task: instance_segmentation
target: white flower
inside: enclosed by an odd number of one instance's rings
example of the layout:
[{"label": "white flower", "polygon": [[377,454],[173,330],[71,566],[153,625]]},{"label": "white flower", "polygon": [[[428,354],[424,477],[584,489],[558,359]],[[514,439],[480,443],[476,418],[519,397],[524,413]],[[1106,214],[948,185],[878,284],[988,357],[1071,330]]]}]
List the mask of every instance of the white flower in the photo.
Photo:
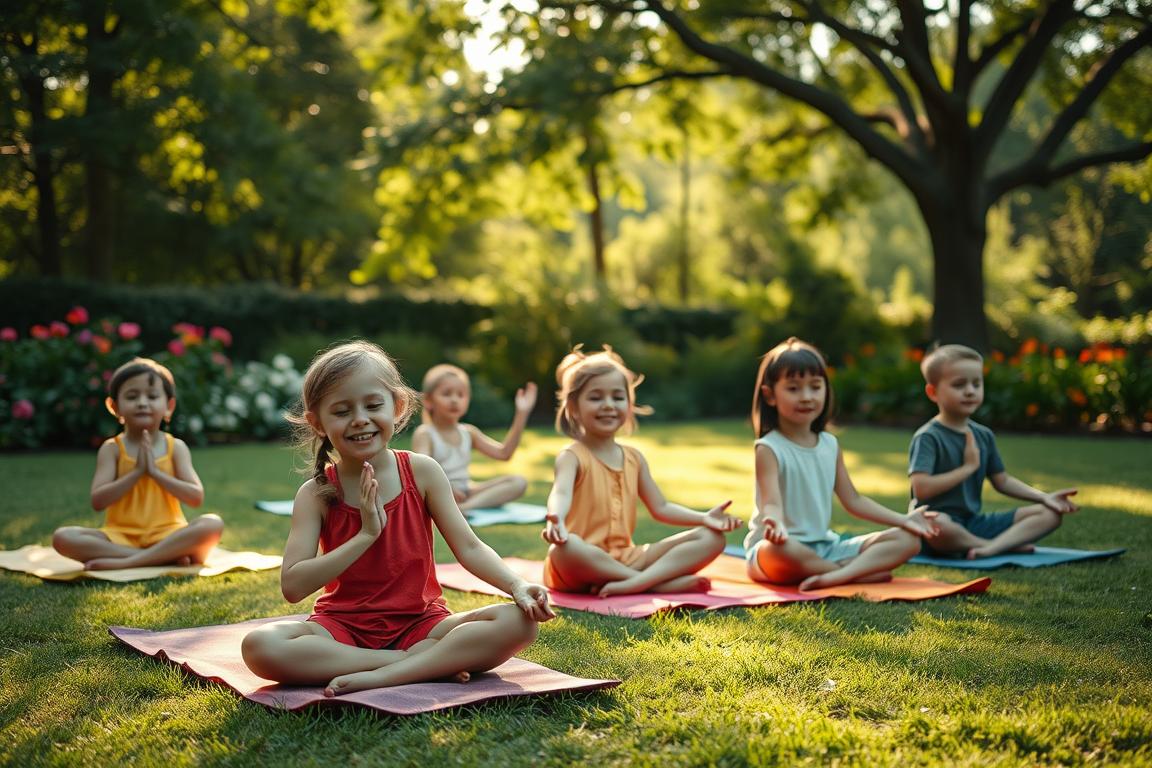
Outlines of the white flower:
[{"label": "white flower", "polygon": [[248,407],[244,400],[237,395],[231,394],[225,397],[225,407],[233,414],[241,416],[246,416],[248,412]]},{"label": "white flower", "polygon": [[254,391],[257,387],[256,378],[250,374],[245,374],[239,378],[238,383],[241,389],[249,392]]},{"label": "white flower", "polygon": [[267,411],[272,410],[275,406],[275,401],[272,396],[265,392],[261,391],[255,395],[255,404],[257,408],[263,411]]},{"label": "white flower", "polygon": [[273,387],[279,388],[283,387],[287,380],[287,377],[283,374],[279,372],[274,372],[269,375],[268,380]]},{"label": "white flower", "polygon": [[275,355],[272,361],[272,365],[276,368],[284,371],[293,369],[293,362],[291,358],[284,354],[280,353],[280,354]]}]

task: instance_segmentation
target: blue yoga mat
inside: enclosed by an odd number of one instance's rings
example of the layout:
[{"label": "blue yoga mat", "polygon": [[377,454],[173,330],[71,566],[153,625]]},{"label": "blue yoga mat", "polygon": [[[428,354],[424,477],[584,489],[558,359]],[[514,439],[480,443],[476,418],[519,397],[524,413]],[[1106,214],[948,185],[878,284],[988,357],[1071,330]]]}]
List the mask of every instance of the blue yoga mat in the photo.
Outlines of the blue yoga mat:
[{"label": "blue yoga mat", "polygon": [[[1010,565],[1027,568],[1036,568],[1086,560],[1113,557],[1125,552],[1126,548],[1120,548],[1098,551],[1046,547],[1037,547],[1033,553],[1010,553],[972,560],[961,558],[948,558],[919,555],[912,558],[908,563],[960,569],[991,570]],[[732,545],[725,548],[725,554],[744,558],[744,548],[739,545]]]}]

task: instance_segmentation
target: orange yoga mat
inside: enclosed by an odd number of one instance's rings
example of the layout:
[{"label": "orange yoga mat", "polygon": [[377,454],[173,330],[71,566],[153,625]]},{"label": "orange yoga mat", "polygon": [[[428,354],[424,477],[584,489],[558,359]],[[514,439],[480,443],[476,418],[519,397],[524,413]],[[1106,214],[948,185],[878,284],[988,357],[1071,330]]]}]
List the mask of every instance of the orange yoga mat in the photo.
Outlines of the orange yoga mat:
[{"label": "orange yoga mat", "polygon": [[[746,575],[744,562],[737,558],[721,556],[699,572],[713,581],[711,588],[704,592],[668,593],[646,593],[608,597],[552,591],[552,602],[559,607],[630,618],[643,618],[662,610],[684,607],[709,609],[816,601],[836,597],[858,597],[872,601],[904,600],[910,601],[986,591],[992,580],[986,577],[956,584],[921,578],[896,578],[887,583],[846,585],[804,592],[794,587],[770,586],[751,581]],[[458,590],[504,596],[503,592],[474,576],[458,564],[437,564],[437,575],[442,586]],[[542,582],[543,562],[516,558],[503,558],[506,564],[529,581]]]}]

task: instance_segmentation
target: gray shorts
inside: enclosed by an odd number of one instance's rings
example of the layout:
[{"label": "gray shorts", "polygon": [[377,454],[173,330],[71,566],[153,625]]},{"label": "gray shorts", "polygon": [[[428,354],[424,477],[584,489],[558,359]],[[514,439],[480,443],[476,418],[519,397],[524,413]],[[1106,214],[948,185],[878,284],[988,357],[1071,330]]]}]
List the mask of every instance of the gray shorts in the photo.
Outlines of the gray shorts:
[{"label": "gray shorts", "polygon": [[[983,539],[989,540],[994,538],[1006,530],[1014,524],[1017,509],[1012,509],[1007,511],[973,515],[965,519],[950,515],[953,521],[962,526],[970,533]],[[933,548],[929,539],[923,539],[920,550],[925,554],[940,557],[958,557],[964,554],[954,551],[940,551]]]}]

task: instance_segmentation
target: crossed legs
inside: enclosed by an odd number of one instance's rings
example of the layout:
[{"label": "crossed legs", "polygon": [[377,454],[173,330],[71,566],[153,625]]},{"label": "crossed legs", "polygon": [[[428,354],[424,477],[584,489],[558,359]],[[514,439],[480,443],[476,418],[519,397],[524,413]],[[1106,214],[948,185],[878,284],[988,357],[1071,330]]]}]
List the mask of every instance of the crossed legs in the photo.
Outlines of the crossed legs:
[{"label": "crossed legs", "polygon": [[469,672],[485,671],[500,665],[536,639],[538,625],[514,604],[499,604],[452,615],[437,624],[425,639],[404,650],[358,648],[338,642],[320,625],[309,621],[288,621],[269,624],[248,634],[242,642],[242,655],[249,668],[260,677],[289,684],[310,685],[326,684],[325,694],[330,696],[368,689],[449,678],[461,682],[467,681]]},{"label": "crossed legs", "polygon": [[521,498],[525,493],[527,488],[527,482],[524,477],[516,475],[504,475],[476,484],[470,488],[468,497],[459,504],[460,510],[466,512],[473,509],[496,507],[508,502]]},{"label": "crossed legs", "polygon": [[137,548],[112,542],[100,529],[72,526],[58,528],[53,535],[53,548],[62,555],[83,562],[87,570],[105,570],[176,563],[182,565],[202,563],[221,538],[224,525],[220,517],[211,513],[197,518],[186,526],[175,531],[159,541],[145,548]]},{"label": "crossed legs", "polygon": [[978,537],[943,513],[937,519],[940,529],[939,535],[932,540],[932,549],[941,552],[964,552],[968,559],[987,557],[1011,551],[1028,552],[1034,549],[1033,543],[1060,526],[1063,517],[1040,503],[1016,509],[1011,526],[991,539]]},{"label": "crossed legs", "polygon": [[857,556],[849,560],[835,562],[823,559],[809,546],[790,538],[779,545],[764,541],[756,545],[752,575],[758,580],[776,584],[799,584],[800,590],[809,590],[856,582],[862,583],[889,580],[893,569],[904,563],[920,550],[920,538],[902,529],[893,528],[868,535]]},{"label": "crossed legs", "polygon": [[707,527],[698,527],[669,537],[649,545],[642,559],[632,566],[624,565],[598,547],[589,544],[576,534],[570,534],[565,544],[553,544],[549,550],[549,559],[565,583],[584,588],[606,597],[618,594],[629,594],[647,591],[658,592],[702,591],[710,586],[708,579],[695,575],[698,570],[713,560],[722,552],[725,542],[724,535]]}]

